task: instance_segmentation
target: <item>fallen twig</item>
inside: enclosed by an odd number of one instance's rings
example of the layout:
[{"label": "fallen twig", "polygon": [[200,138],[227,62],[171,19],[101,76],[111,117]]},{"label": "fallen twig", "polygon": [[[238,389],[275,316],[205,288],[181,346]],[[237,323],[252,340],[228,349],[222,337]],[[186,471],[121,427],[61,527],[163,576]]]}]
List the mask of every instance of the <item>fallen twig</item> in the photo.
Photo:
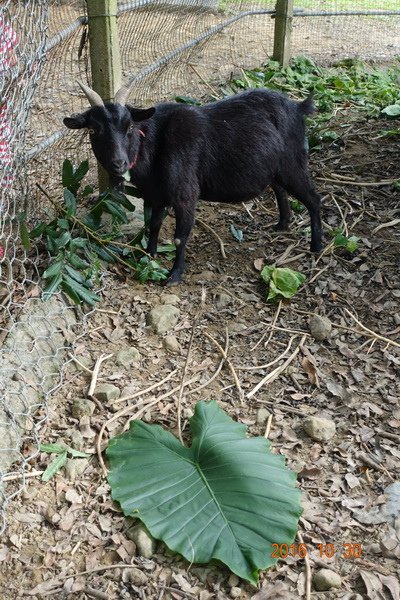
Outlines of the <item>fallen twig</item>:
[{"label": "fallen twig", "polygon": [[[210,384],[219,374],[225,361],[225,356],[223,355],[217,368],[215,372],[210,379],[205,382],[199,386],[191,390],[188,390],[187,395],[198,392],[199,391]],[[225,355],[227,354],[229,345],[229,337],[226,329],[226,334],[225,347],[224,349]]]},{"label": "fallen twig", "polygon": [[270,414],[267,421],[266,429],[264,435],[265,438],[268,439],[271,427],[273,416],[274,415]]},{"label": "fallen twig", "polygon": [[283,364],[272,371],[265,376],[246,396],[247,399],[249,399],[255,395],[259,389],[267,383],[271,383],[283,372],[284,372],[288,365],[292,362],[299,352],[301,347],[307,337],[304,334],[297,347]]},{"label": "fallen twig", "polygon": [[270,329],[271,329],[270,334],[266,343],[265,342],[265,347],[267,346],[273,334],[276,323],[279,316],[282,305],[282,301],[280,300],[271,325],[270,326],[263,334],[256,344],[250,349],[250,352],[253,352],[261,343],[267,334],[269,330]]},{"label": "fallen twig", "polygon": [[218,234],[207,224],[202,220],[200,218],[196,217],[196,223],[199,223],[202,227],[208,231],[218,240],[220,247],[221,254],[224,259],[228,258],[227,257],[225,252],[225,248],[224,243]]},{"label": "fallen twig", "polygon": [[[244,398],[244,394],[242,389],[240,383],[233,365],[227,355],[227,354],[221,346],[211,335],[204,331],[204,335],[211,341],[212,341],[226,361],[231,371],[236,387],[238,391],[240,402],[243,403]],[[228,332],[226,328],[226,335],[228,338]]]},{"label": "fallen twig", "polygon": [[82,369],[86,372],[91,374],[92,376],[93,372],[93,371],[87,367],[76,358],[72,353],[68,353],[68,356]]},{"label": "fallen twig", "polygon": [[372,230],[372,234],[374,234],[378,232],[379,230],[390,227],[393,227],[399,224],[400,223],[400,219],[398,218],[389,222],[383,223],[379,225]]},{"label": "fallen twig", "polygon": [[107,355],[101,354],[99,358],[97,359],[93,370],[92,375],[91,381],[88,393],[88,397],[93,397],[94,392],[96,385],[101,364],[105,361],[113,356],[113,354],[112,353]]},{"label": "fallen twig", "polygon": [[239,370],[244,370],[248,371],[265,369],[270,367],[272,366],[284,358],[284,357],[288,352],[294,339],[298,336],[297,335],[293,335],[290,339],[286,348],[279,356],[272,361],[263,365],[235,367]]},{"label": "fallen twig", "polygon": [[340,181],[336,179],[330,178],[320,177],[316,177],[317,180],[323,181],[330,182],[342,185],[352,185],[366,187],[372,187],[381,186],[392,185],[398,181],[398,179],[384,180],[379,181],[375,182],[366,182],[350,180],[344,180]]},{"label": "fallen twig", "polygon": [[176,374],[177,370],[175,370],[169,373],[163,380],[159,381],[144,389],[134,393],[132,395],[126,396],[121,397],[113,401],[112,404],[116,404],[125,401],[131,400],[139,396],[144,395],[156,388],[159,387],[166,382],[172,377]]},{"label": "fallen twig", "polygon": [[41,476],[44,472],[44,471],[35,470],[30,472],[17,474],[15,475],[10,474],[3,477],[1,479],[2,482],[14,481],[16,480],[35,477]]},{"label": "fallen twig", "polygon": [[400,344],[391,339],[381,335],[371,330],[363,325],[348,309],[344,307],[344,310],[358,325],[362,329],[367,332],[373,337],[380,340],[397,347],[400,348]]}]

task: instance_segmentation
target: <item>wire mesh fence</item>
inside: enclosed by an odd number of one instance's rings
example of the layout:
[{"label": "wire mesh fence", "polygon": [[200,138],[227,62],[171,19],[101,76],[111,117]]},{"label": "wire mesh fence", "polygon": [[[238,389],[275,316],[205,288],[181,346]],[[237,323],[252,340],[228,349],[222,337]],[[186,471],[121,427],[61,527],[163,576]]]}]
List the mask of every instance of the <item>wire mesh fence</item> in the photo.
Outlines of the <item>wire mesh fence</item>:
[{"label": "wire mesh fence", "polygon": [[[63,116],[86,109],[86,102],[79,91],[75,80],[90,81],[88,22],[84,0],[6,0],[0,8],[0,338],[2,345],[0,353],[0,501],[2,505],[22,489],[30,460],[35,453],[41,426],[46,419],[48,399],[58,382],[68,346],[74,342],[77,317],[60,298],[44,306],[40,300],[39,273],[39,252],[28,243],[24,231],[54,210],[38,189],[37,183],[56,199],[61,190],[61,164],[66,157],[76,164],[89,155],[86,134],[68,132],[62,125]],[[136,82],[131,97],[132,104],[144,105],[182,95],[202,98],[218,93],[219,85],[248,68],[257,67],[269,59],[273,53],[275,1],[197,0],[138,0],[131,2],[119,1],[119,34],[124,79]],[[293,21],[292,55],[305,54],[320,62],[330,62],[351,56],[386,62],[400,53],[400,1],[393,0],[378,3],[362,0],[297,0]],[[13,480],[17,475],[23,478],[10,489],[10,467]],[[379,3],[379,11],[370,12]]]}]

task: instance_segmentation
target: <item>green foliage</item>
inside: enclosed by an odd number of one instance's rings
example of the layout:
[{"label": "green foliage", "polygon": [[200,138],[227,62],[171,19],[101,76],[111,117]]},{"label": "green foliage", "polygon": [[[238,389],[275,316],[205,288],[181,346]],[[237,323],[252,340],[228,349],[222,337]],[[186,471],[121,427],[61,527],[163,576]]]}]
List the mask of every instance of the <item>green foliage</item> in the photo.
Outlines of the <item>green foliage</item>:
[{"label": "green foliage", "polygon": [[[144,243],[145,227],[141,230],[129,244],[120,242],[121,234],[121,225],[129,223],[127,212],[135,211],[135,207],[125,194],[115,189],[108,189],[99,196],[95,204],[85,215],[78,219],[76,215],[77,207],[82,199],[93,193],[93,187],[87,186],[81,191],[82,181],[89,169],[88,160],[81,163],[75,170],[70,161],[65,160],[62,168],[63,198],[63,207],[57,207],[57,216],[48,223],[41,223],[30,232],[30,239],[42,238],[50,255],[50,263],[42,275],[46,282],[44,297],[48,298],[60,289],[76,303],[84,302],[91,305],[100,300],[99,296],[92,289],[99,284],[99,274],[102,260],[109,263],[118,262],[132,270],[136,278],[142,283],[148,280],[159,281],[167,277],[168,271],[160,266],[157,262],[144,255]],[[22,220],[21,221],[21,237],[23,237]],[[112,217],[105,220],[106,215]],[[170,246],[167,251],[171,254]]]},{"label": "green foliage", "polygon": [[47,444],[40,444],[39,450],[51,454],[56,454],[56,457],[45,470],[42,475],[42,481],[48,482],[56,474],[58,473],[65,464],[69,455],[73,457],[79,457],[86,458],[91,456],[89,454],[76,450],[70,447],[59,444],[53,444],[49,443]]},{"label": "green foliage", "polygon": [[198,106],[202,103],[197,99],[191,97],[178,95],[178,96],[173,97],[176,102],[194,106]]},{"label": "green foliage", "polygon": [[358,248],[358,243],[360,238],[356,236],[350,236],[346,237],[341,229],[336,229],[331,232],[333,237],[334,247],[340,247],[344,248],[347,252],[354,253]]},{"label": "green foliage", "polygon": [[258,579],[258,570],[271,567],[276,561],[272,556],[272,544],[292,543],[301,513],[300,492],[295,486],[295,475],[285,467],[283,457],[270,452],[269,443],[264,437],[247,438],[245,426],[234,421],[214,402],[199,402],[190,421],[193,436],[191,448],[185,447],[170,433],[157,425],[150,425],[141,421],[131,422],[130,431],[111,439],[107,451],[110,467],[109,480],[113,499],[119,502],[125,515],[140,518],[154,537],[163,540],[170,549],[181,554],[190,562],[207,563],[214,558],[220,560],[239,576],[255,584]]},{"label": "green foliage", "polygon": [[238,242],[242,242],[244,238],[243,232],[242,230],[237,228],[232,224],[230,226],[230,230],[231,234],[235,240],[236,239]]},{"label": "green foliage", "polygon": [[373,67],[355,59],[344,60],[332,67],[317,66],[310,58],[299,56],[291,61],[290,65],[283,68],[275,61],[271,60],[261,69],[243,71],[243,77],[234,79],[222,91],[226,96],[244,89],[263,87],[283,91],[293,96],[306,97],[312,93],[319,111],[310,118],[309,143],[311,149],[319,149],[323,143],[337,141],[341,136],[328,125],[336,114],[356,108],[369,117],[398,116],[400,112],[400,87],[398,83],[400,75],[400,62],[386,68]]},{"label": "green foliage", "polygon": [[305,206],[299,201],[296,199],[289,199],[289,201],[291,208],[294,212],[299,213],[303,212],[305,210]]},{"label": "green foliage", "polygon": [[384,107],[381,112],[391,117],[396,117],[400,116],[400,103],[396,104],[394,104]]},{"label": "green foliage", "polygon": [[306,281],[306,277],[302,273],[286,268],[280,268],[273,265],[266,265],[260,273],[261,278],[269,285],[269,290],[267,298],[267,301],[274,302],[284,298],[289,299],[294,296],[301,284],[302,284]]}]

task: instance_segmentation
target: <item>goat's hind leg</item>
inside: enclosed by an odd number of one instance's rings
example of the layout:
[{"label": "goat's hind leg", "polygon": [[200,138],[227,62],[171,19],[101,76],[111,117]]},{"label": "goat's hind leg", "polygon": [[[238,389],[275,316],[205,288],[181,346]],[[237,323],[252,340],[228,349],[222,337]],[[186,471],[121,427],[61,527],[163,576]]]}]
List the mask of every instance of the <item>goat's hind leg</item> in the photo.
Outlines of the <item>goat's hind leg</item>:
[{"label": "goat's hind leg", "polygon": [[288,193],[300,201],[307,209],[310,215],[311,227],[311,239],[310,250],[313,252],[320,252],[323,248],[323,233],[320,212],[321,201],[320,196],[315,189],[312,181],[305,166],[302,166],[299,170],[286,173],[279,182],[285,189]]},{"label": "goat's hind leg", "polygon": [[279,212],[279,221],[274,225],[273,229],[277,231],[284,231],[289,229],[289,224],[290,220],[291,212],[287,191],[275,182],[271,184],[272,191],[274,191],[278,206]]}]

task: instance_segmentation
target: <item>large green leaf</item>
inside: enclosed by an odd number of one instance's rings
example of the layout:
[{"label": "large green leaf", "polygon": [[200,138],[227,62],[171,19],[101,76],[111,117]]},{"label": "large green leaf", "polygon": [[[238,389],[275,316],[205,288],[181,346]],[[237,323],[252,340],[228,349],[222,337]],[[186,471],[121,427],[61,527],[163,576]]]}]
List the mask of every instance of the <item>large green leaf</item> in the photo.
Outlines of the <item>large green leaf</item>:
[{"label": "large green leaf", "polygon": [[190,562],[205,563],[218,558],[239,576],[256,584],[259,570],[267,568],[277,562],[272,556],[272,544],[292,543],[301,511],[299,490],[295,486],[295,475],[285,467],[283,457],[269,452],[269,443],[264,437],[246,438],[246,426],[235,422],[214,402],[199,402],[196,406],[195,414],[190,421],[193,437],[191,449],[183,446],[173,435],[157,425],[150,425],[140,421],[133,422],[129,431],[111,440],[107,452],[111,468],[109,478],[113,498],[118,501],[126,515],[140,518],[155,538],[163,540],[171,549],[181,554]]}]

